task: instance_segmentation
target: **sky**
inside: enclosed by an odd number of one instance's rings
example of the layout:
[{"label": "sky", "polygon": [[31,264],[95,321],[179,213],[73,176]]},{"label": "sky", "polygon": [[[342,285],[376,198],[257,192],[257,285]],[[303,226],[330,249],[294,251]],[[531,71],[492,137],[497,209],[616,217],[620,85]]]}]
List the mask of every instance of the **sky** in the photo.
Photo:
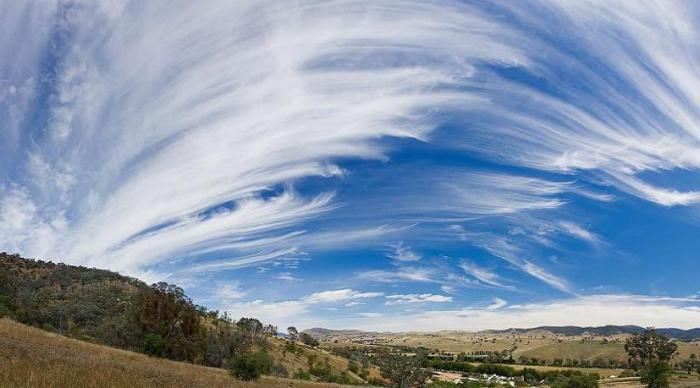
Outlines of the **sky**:
[{"label": "sky", "polygon": [[233,315],[251,317],[280,326],[343,328],[390,331],[621,324],[687,328],[700,326],[700,237],[700,3],[692,1],[265,1],[0,1],[0,250],[35,258],[109,269],[150,282],[165,281],[180,285],[197,302]]}]

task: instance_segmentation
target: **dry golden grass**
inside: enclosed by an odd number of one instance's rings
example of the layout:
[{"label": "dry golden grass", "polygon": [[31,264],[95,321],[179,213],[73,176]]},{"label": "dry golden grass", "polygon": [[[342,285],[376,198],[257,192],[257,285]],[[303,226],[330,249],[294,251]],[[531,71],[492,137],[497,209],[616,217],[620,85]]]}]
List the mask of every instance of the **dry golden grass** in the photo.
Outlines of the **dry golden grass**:
[{"label": "dry golden grass", "polygon": [[108,388],[117,387],[140,388],[163,387],[212,388],[227,387],[253,388],[270,387],[319,388],[339,385],[266,377],[254,382],[244,382],[233,379],[224,369],[211,368],[150,357],[140,354],[84,342],[60,336],[4,319],[0,319],[0,388],[74,388],[91,387]]}]

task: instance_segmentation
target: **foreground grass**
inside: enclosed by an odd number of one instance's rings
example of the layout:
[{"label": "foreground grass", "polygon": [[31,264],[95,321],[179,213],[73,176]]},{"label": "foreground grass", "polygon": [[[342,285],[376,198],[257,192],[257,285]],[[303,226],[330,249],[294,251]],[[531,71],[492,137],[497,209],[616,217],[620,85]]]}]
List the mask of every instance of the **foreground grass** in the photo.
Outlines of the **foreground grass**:
[{"label": "foreground grass", "polygon": [[317,383],[269,377],[264,377],[255,382],[244,382],[233,379],[225,370],[200,366],[150,357],[140,354],[79,341],[33,328],[5,319],[0,319],[0,386],[4,388],[27,387],[35,388],[114,387],[144,388],[157,387],[185,387],[189,388],[210,387],[214,388],[225,387],[257,388],[264,387],[290,387],[301,388],[340,387],[339,385]]}]

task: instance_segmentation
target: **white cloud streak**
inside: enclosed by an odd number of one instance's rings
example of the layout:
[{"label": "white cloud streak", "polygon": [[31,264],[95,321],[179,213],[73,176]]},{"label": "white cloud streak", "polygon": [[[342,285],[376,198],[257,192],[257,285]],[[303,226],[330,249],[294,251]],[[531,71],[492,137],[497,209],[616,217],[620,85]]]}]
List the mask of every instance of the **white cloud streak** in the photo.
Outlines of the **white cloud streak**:
[{"label": "white cloud streak", "polygon": [[441,303],[452,302],[453,298],[449,296],[440,295],[432,294],[394,294],[385,296],[385,299],[390,299],[384,303],[388,306],[421,303]]},{"label": "white cloud streak", "polygon": [[357,274],[357,278],[377,283],[390,283],[399,281],[422,282],[436,282],[437,271],[435,269],[428,267],[420,267],[404,266],[391,271],[383,270],[374,270],[362,271]]},{"label": "white cloud streak", "polygon": [[499,309],[508,305],[508,303],[506,300],[499,298],[494,298],[494,299],[491,304],[487,307],[487,310],[495,310]]},{"label": "white cloud streak", "polygon": [[415,252],[409,247],[402,244],[404,243],[400,243],[393,246],[393,251],[386,256],[391,259],[396,260],[400,262],[410,262],[417,261],[421,259],[421,255]]},{"label": "white cloud streak", "polygon": [[471,262],[464,261],[459,265],[464,271],[465,273],[486,284],[492,286],[500,288],[507,288],[510,287],[504,284],[500,276],[491,270],[490,269],[481,267]]},{"label": "white cloud streak", "polygon": [[383,293],[373,292],[360,292],[349,289],[340,289],[342,290],[327,291],[314,293],[305,298],[305,302],[310,304],[329,303],[335,303],[350,300],[365,298],[375,298],[383,295]]}]

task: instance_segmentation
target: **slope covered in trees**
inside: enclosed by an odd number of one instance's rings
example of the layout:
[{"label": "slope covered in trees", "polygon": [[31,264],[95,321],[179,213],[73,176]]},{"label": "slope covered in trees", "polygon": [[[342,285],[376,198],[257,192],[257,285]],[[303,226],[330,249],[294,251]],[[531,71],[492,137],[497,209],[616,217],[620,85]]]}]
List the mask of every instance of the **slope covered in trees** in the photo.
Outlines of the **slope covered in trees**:
[{"label": "slope covered in trees", "polygon": [[82,340],[175,360],[215,367],[229,367],[235,359],[265,352],[270,362],[262,366],[260,372],[284,377],[297,375],[301,378],[324,381],[363,382],[361,378],[347,371],[348,361],[301,344],[292,344],[275,337],[276,327],[263,324],[255,318],[241,318],[237,322],[226,315],[195,304],[185,294],[181,288],[167,283],[149,284],[108,271],[22,258],[16,255],[0,253],[0,318],[7,317],[22,323]]},{"label": "slope covered in trees", "polygon": [[151,285],[109,271],[27,259],[2,253],[0,257],[0,316],[8,316],[22,323],[82,339],[177,360],[199,363],[211,366],[221,366],[224,360],[252,345],[260,333],[237,330],[231,320],[192,302],[178,286],[162,283]]}]

